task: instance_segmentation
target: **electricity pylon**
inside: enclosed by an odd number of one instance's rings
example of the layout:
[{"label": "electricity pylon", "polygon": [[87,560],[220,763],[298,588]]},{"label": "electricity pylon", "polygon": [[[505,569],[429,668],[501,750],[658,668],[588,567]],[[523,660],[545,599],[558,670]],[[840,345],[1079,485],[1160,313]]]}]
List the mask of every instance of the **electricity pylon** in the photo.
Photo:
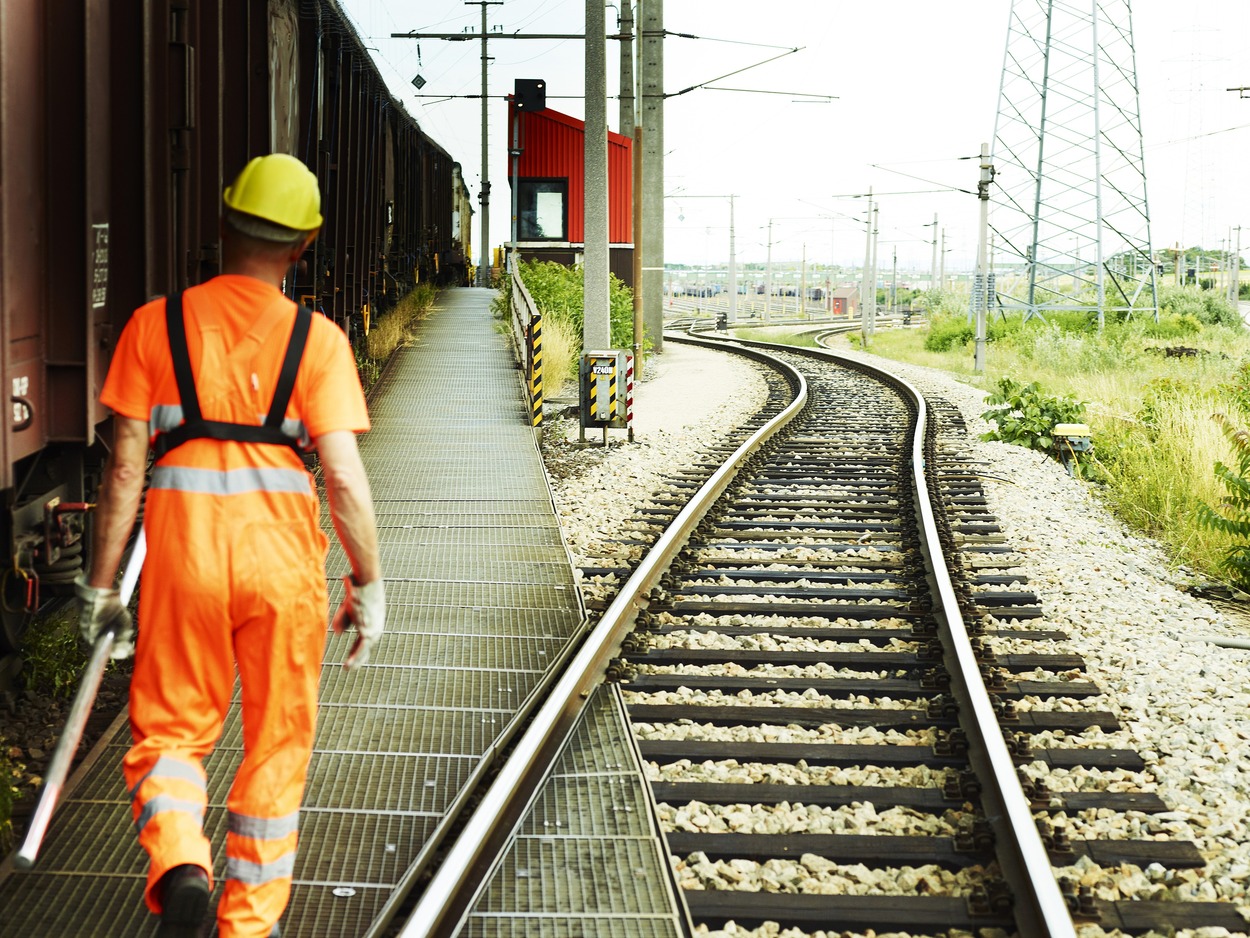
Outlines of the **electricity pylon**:
[{"label": "electricity pylon", "polygon": [[1156,268],[1152,252],[1130,0],[1012,0],[992,154],[996,178],[991,225],[998,240],[997,266],[1003,274],[1023,273],[1021,294],[996,298],[1002,309],[1022,309],[1025,320],[1059,310],[1096,313],[1100,329],[1108,313],[1118,318],[1147,313],[1158,319]]}]

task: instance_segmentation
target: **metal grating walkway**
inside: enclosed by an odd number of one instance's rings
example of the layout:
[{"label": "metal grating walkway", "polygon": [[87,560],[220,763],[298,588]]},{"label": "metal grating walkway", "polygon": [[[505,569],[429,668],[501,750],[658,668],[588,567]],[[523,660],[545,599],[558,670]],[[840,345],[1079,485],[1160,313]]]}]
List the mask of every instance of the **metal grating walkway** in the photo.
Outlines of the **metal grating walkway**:
[{"label": "metal grating walkway", "polygon": [[[362,935],[523,701],[582,623],[569,561],[561,539],[512,356],[490,315],[491,290],[445,290],[413,347],[401,350],[370,398],[373,431],[360,440],[377,510],[388,601],[388,629],[365,670],[349,675],[341,669],[351,638],[330,637],[322,679],[322,706],[304,806],[295,887],[282,927],[285,938]],[[157,927],[141,900],[146,859],[135,840],[119,766],[130,734],[124,725],[57,814],[36,871],[0,879],[0,938],[67,938],[151,936]],[[218,748],[205,762],[210,781],[205,830],[213,843],[219,878],[224,866],[225,802],[231,776],[242,755],[238,689]],[[331,610],[342,598],[338,577],[348,569],[326,515]]]},{"label": "metal grating walkway", "polygon": [[645,782],[628,741],[629,730],[615,687],[602,684],[595,692],[573,734],[523,822],[514,841],[460,931],[461,938],[677,938],[684,934],[676,896],[652,819]]}]

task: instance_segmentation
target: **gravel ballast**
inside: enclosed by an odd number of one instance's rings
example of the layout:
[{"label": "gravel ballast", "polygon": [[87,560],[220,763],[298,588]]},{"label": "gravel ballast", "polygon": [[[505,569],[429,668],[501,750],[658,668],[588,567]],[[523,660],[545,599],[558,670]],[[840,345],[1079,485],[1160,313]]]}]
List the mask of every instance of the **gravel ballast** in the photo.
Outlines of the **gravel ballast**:
[{"label": "gravel ballast", "polygon": [[[1136,816],[1144,833],[1192,840],[1208,861],[1202,872],[1087,868],[1066,871],[1092,886],[1101,898],[1225,899],[1250,920],[1250,651],[1217,647],[1204,637],[1250,639],[1248,618],[1188,594],[1158,545],[1125,529],[1099,502],[1091,484],[1069,477],[1057,462],[1022,448],[976,438],[983,429],[984,393],[942,372],[847,352],[891,370],[926,395],[945,399],[961,411],[968,428],[967,457],[985,463],[983,487],[1028,585],[1039,596],[1045,617],[1030,626],[1067,632],[1061,650],[1084,657],[1088,678],[1104,691],[1091,706],[1114,713],[1123,726],[1117,733],[1055,740],[1055,744],[1136,748],[1148,765],[1144,772],[1052,771],[1035,762],[1024,770],[1057,791],[1131,788],[1157,792],[1171,810],[1161,817]],[[749,418],[764,399],[765,387],[753,364],[719,353],[670,343],[636,390],[639,442],[587,453],[552,479],[556,500],[575,561],[593,566],[597,551],[624,531],[635,508],[670,474],[697,461],[732,428]],[[1097,818],[1059,815],[1051,821],[1074,837],[1115,835],[1101,829]],[[774,929],[731,928],[708,935],[758,936],[800,934]],[[742,776],[741,766],[699,766],[707,778]],[[1027,700],[1020,709],[1067,709],[1059,700]],[[693,873],[682,869],[683,886],[719,886],[724,874],[706,868],[711,879],[704,885],[684,882]],[[999,652],[1020,651],[1020,643],[996,641]],[[1082,926],[1082,938],[1103,934],[1097,927]],[[1191,933],[1216,938],[1214,929]]]}]

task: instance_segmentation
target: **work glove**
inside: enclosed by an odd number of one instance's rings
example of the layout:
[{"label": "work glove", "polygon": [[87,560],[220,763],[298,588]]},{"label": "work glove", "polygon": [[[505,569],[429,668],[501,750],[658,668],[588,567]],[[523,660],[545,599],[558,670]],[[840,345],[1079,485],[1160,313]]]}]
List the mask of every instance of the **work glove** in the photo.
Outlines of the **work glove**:
[{"label": "work glove", "polygon": [[135,631],[129,610],[122,604],[118,590],[114,588],[101,588],[89,586],[84,575],[79,575],[74,582],[79,609],[79,630],[84,640],[93,648],[100,636],[112,627],[115,633],[110,653],[112,659],[126,659],[134,654]]},{"label": "work glove", "polygon": [[349,624],[354,624],[358,634],[356,641],[344,665],[349,672],[368,662],[371,647],[383,633],[385,614],[385,602],[383,582],[381,578],[365,584],[357,584],[351,575],[345,575],[343,579],[345,591],[345,596],[332,621],[333,630],[338,633],[345,632]]}]

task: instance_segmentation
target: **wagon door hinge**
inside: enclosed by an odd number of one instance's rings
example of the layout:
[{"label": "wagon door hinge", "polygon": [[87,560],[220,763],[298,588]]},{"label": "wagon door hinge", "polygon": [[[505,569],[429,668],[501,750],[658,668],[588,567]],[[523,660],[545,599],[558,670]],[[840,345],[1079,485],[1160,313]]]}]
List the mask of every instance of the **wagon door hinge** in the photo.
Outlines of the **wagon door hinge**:
[{"label": "wagon door hinge", "polygon": [[196,127],[195,47],[190,42],[190,11],[187,3],[173,3],[170,7],[170,28],[168,86],[168,125],[170,133],[171,163],[175,171],[188,171],[191,165],[189,132]]}]

